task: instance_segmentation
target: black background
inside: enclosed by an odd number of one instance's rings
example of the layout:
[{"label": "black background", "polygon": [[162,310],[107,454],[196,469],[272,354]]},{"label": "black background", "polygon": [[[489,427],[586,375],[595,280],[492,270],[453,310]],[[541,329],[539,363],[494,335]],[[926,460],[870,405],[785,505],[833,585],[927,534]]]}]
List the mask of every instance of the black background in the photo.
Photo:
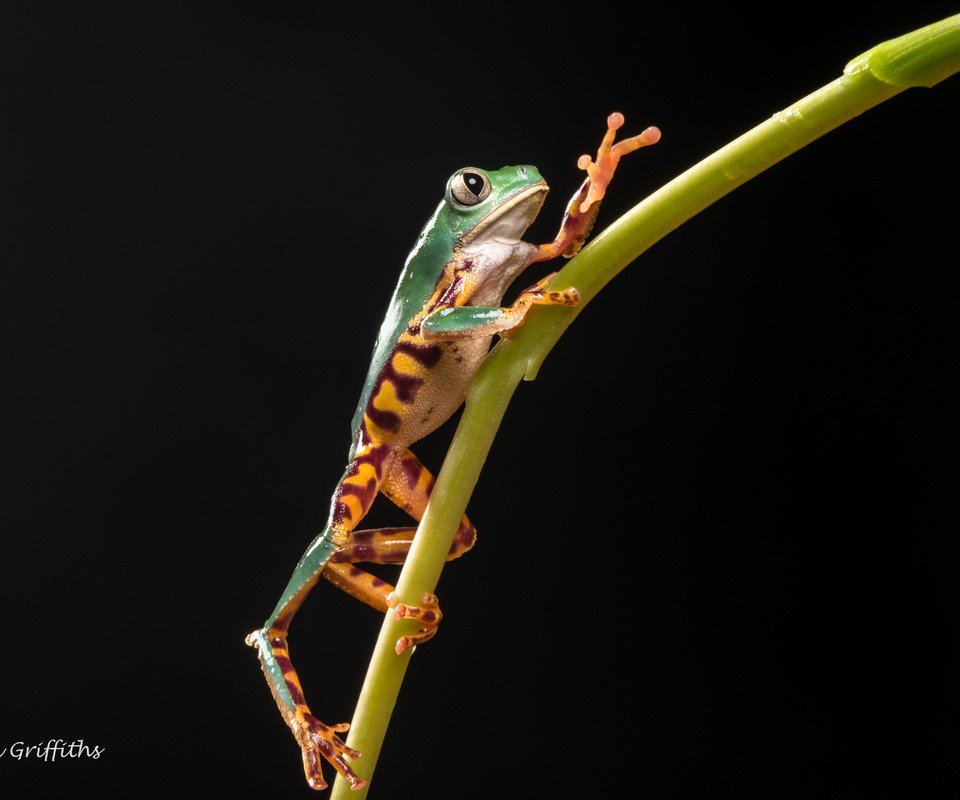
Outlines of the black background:
[{"label": "black background", "polygon": [[[116,796],[145,788],[307,798],[297,751],[242,637],[262,622],[324,515],[349,444],[349,424],[379,321],[403,260],[453,169],[534,162],[554,189],[528,240],[548,240],[580,175],[574,160],[596,146],[608,111],[624,111],[628,133],[657,123],[662,143],[624,161],[601,214],[600,227],[716,147],[838,75],[846,61],[875,43],[955,12],[950,3],[798,6],[783,15],[667,4],[582,9],[531,14],[486,6],[336,10],[323,5],[159,4],[136,11],[5,3],[2,24],[2,345],[5,407],[2,590],[6,623],[0,748],[58,738],[106,747],[101,759],[47,763],[0,757],[0,786],[40,793],[85,788]],[[955,306],[958,77],[932,90],[911,90],[838,130],[735,192],[650,250],[595,299],[552,353],[536,382],[519,387],[470,505],[481,536],[475,551],[446,570],[438,588],[446,618],[438,637],[414,657],[379,765],[371,797],[595,796],[726,797],[757,791],[776,797],[944,796],[958,785],[957,595],[952,430]],[[378,615],[322,583],[292,626],[292,652],[315,712],[329,722],[349,719],[379,625]],[[415,449],[437,471],[451,426]],[[381,500],[370,520],[398,524],[401,518]]]}]

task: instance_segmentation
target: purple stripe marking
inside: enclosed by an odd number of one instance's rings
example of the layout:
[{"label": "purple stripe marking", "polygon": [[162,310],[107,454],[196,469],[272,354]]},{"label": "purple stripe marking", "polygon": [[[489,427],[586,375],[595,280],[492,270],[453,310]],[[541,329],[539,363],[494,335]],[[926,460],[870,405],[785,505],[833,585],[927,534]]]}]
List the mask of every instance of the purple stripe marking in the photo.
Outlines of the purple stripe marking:
[{"label": "purple stripe marking", "polygon": [[396,352],[403,353],[409,356],[423,366],[429,368],[434,367],[443,355],[443,350],[441,346],[437,344],[422,345],[411,342],[401,341],[395,347]]},{"label": "purple stripe marking", "polygon": [[391,411],[384,411],[375,408],[371,400],[367,406],[366,413],[376,426],[384,430],[395,433],[399,430],[401,422],[399,415]]}]

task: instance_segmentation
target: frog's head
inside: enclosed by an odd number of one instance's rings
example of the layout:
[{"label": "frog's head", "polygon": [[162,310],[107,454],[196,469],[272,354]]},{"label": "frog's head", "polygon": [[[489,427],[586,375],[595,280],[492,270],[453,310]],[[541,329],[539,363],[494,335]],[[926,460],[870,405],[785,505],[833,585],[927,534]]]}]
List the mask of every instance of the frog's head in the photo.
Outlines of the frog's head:
[{"label": "frog's head", "polygon": [[518,242],[539,212],[549,188],[535,166],[508,166],[493,172],[473,167],[462,168],[452,175],[447,184],[443,206],[447,226],[463,245],[480,236],[505,242]]}]

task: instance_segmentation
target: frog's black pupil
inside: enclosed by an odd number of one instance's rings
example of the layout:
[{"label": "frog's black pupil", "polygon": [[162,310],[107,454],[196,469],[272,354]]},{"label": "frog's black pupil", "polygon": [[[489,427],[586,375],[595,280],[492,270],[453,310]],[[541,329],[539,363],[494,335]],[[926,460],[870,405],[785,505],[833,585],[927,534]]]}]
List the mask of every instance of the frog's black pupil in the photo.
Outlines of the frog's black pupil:
[{"label": "frog's black pupil", "polygon": [[475,173],[463,173],[463,179],[465,184],[475,195],[479,196],[483,188],[484,183],[482,176]]}]

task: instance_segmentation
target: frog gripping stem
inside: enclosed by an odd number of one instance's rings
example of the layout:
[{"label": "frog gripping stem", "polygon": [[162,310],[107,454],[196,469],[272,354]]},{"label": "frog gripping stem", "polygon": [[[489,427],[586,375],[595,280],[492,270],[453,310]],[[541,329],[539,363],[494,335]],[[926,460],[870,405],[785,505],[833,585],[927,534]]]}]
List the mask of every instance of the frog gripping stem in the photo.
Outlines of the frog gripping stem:
[{"label": "frog gripping stem", "polygon": [[395,648],[396,655],[400,655],[407,649],[426,642],[434,636],[442,616],[436,595],[429,593],[425,593],[422,598],[422,606],[411,606],[400,602],[395,591],[387,595],[386,601],[388,606],[393,608],[397,619],[410,619],[420,622],[421,626],[416,634],[401,637],[396,643]]},{"label": "frog gripping stem", "polygon": [[[450,177],[444,199],[422,232],[405,265],[374,352],[352,423],[353,439],[344,472],[334,490],[327,523],[305,550],[269,618],[245,640],[257,650],[264,675],[280,712],[300,748],[305,776],[311,789],[326,789],[322,762],[332,765],[351,790],[367,785],[349,763],[367,750],[369,771],[378,753],[363,743],[376,736],[380,718],[363,712],[364,693],[356,715],[353,748],[339,738],[351,725],[322,723],[311,711],[289,653],[288,632],[293,617],[319,581],[324,580],[377,611],[417,624],[385,653],[393,664],[406,663],[394,657],[434,638],[442,618],[438,600],[431,592],[407,598],[418,605],[401,602],[393,586],[357,564],[403,564],[412,549],[418,526],[356,529],[380,494],[419,523],[424,518],[435,479],[408,447],[442,425],[463,402],[473,377],[487,357],[494,336],[508,336],[522,326],[533,306],[573,307],[582,301],[576,286],[552,286],[555,272],[522,291],[511,306],[501,306],[508,287],[530,264],[576,253],[590,234],[602,198],[622,156],[659,139],[655,127],[620,142],[613,141],[624,120],[619,113],[610,115],[595,161],[586,155],[578,162],[588,176],[568,203],[557,237],[549,244],[533,245],[522,238],[542,206],[548,187],[534,165],[510,166],[493,171],[467,166]],[[464,513],[446,555],[449,561],[472,549],[477,531]]]}]

